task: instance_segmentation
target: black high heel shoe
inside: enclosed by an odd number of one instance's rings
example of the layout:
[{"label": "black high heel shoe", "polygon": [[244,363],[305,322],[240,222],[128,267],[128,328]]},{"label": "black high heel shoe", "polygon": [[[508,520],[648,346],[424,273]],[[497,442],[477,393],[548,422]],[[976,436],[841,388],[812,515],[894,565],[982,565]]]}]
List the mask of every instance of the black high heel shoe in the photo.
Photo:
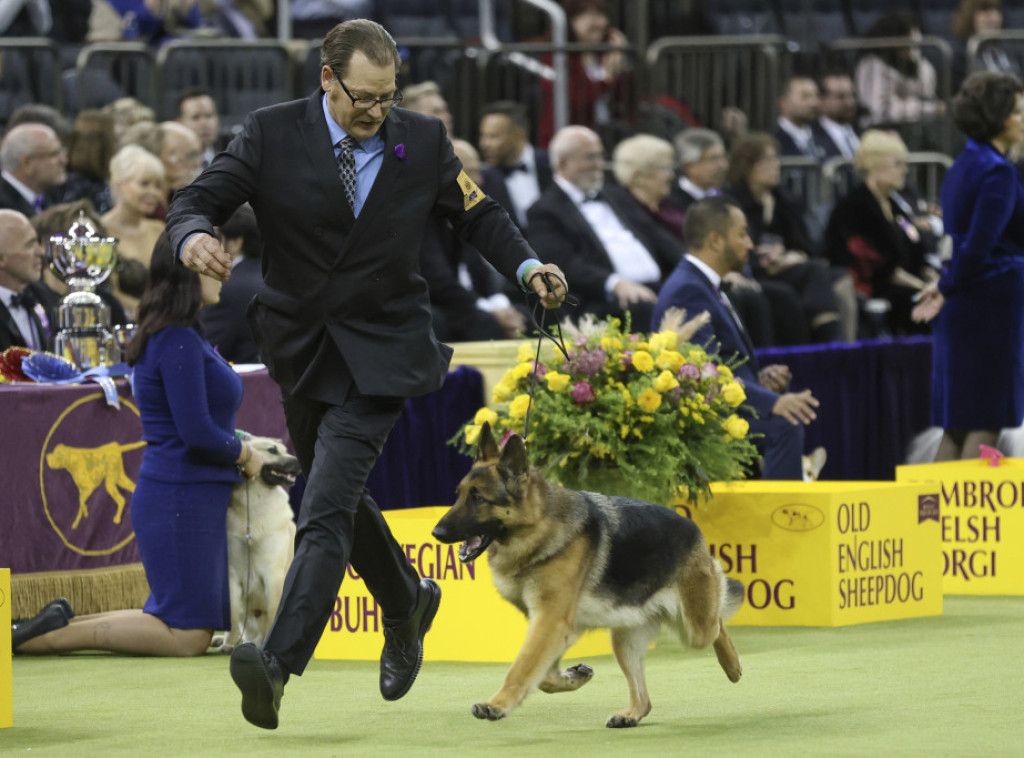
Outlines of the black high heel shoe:
[{"label": "black high heel shoe", "polygon": [[34,638],[51,631],[67,626],[75,614],[66,598],[60,598],[46,605],[34,618],[12,622],[11,636],[12,650],[16,651],[23,644]]}]

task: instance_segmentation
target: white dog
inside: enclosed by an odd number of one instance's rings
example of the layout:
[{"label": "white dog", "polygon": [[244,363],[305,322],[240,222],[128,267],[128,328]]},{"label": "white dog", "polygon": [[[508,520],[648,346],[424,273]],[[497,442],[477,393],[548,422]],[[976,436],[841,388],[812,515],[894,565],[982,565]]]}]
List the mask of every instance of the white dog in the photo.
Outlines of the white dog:
[{"label": "white dog", "polygon": [[282,594],[284,581],[293,556],[296,527],[285,486],[292,484],[300,468],[297,458],[289,454],[283,442],[276,439],[248,436],[246,442],[264,455],[267,462],[260,476],[246,480],[234,487],[227,515],[229,578],[232,623],[230,632],[225,636],[219,636],[212,642],[223,652],[229,652],[244,641],[262,645],[274,620]]}]

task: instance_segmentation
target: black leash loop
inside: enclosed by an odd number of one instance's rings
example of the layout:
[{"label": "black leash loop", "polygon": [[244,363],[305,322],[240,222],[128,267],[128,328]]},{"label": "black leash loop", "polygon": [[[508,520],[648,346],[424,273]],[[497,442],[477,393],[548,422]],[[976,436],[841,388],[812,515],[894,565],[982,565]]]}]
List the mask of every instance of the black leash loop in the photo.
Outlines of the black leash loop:
[{"label": "black leash loop", "polygon": [[[538,377],[537,368],[540,364],[540,358],[543,341],[546,337],[555,345],[565,358],[566,362],[570,360],[560,325],[556,319],[553,328],[557,328],[557,337],[544,328],[547,311],[543,306],[538,296],[532,290],[526,295],[529,304],[529,296],[534,295],[537,299],[530,311],[531,319],[538,332],[538,341],[534,369],[528,394],[529,400],[525,416],[523,437],[524,443],[528,440],[529,425],[531,416],[534,392]],[[556,291],[552,284],[550,276],[556,278],[566,291],[566,295],[561,299],[561,303],[573,306],[579,305],[579,300],[570,294],[565,280],[555,274],[539,273],[534,276],[540,275],[548,291],[552,293]],[[537,307],[541,308],[540,319],[537,318]]]}]

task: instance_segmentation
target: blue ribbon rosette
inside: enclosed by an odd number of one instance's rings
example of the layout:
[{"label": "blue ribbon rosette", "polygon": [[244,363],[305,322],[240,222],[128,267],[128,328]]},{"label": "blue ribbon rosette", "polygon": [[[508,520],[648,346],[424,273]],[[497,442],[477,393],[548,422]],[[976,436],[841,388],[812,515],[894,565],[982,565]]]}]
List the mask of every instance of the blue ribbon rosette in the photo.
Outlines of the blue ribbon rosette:
[{"label": "blue ribbon rosette", "polygon": [[22,370],[25,375],[39,383],[62,384],[81,383],[87,381],[93,381],[100,385],[108,405],[118,409],[121,407],[114,379],[131,374],[131,369],[125,362],[109,366],[98,366],[82,372],[69,361],[52,353],[36,352],[26,357],[22,362]]}]

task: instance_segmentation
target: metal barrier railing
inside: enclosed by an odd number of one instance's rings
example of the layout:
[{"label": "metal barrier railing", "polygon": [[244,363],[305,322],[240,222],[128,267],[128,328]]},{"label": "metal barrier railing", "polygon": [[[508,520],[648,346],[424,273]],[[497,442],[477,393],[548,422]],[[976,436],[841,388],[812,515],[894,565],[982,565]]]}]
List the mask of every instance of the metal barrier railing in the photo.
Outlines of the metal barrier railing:
[{"label": "metal barrier railing", "polygon": [[778,35],[738,35],[711,37],[667,37],[656,40],[646,51],[650,92],[670,95],[686,104],[701,123],[712,128],[719,126],[722,112],[727,107],[739,108],[747,115],[751,128],[773,131],[780,77],[780,68],[786,47],[786,40]]},{"label": "metal barrier railing", "polygon": [[[967,73],[979,70],[1001,70],[1019,75],[1024,71],[1024,30],[1013,29],[975,34],[967,40]],[[1017,71],[1011,70],[1015,66]]]},{"label": "metal barrier railing", "polygon": [[64,100],[59,49],[53,41],[46,38],[3,38],[0,42],[0,123],[6,123],[11,113],[19,106],[32,103],[43,103],[63,110]]},{"label": "metal barrier railing", "polygon": [[[938,205],[941,186],[946,172],[953,163],[953,158],[946,154],[938,152],[910,152],[907,156],[908,173],[907,184],[914,187],[923,198],[931,205]],[[853,169],[853,161],[837,156],[825,162],[821,167],[821,201],[825,203],[833,203],[844,195],[859,181]]]},{"label": "metal barrier railing", "polygon": [[114,43],[93,43],[83,48],[78,55],[76,66],[76,102],[78,110],[105,106],[112,88],[122,95],[132,97],[155,108],[159,100],[157,86],[156,61],[151,48],[147,44],[139,42],[118,42]]}]

